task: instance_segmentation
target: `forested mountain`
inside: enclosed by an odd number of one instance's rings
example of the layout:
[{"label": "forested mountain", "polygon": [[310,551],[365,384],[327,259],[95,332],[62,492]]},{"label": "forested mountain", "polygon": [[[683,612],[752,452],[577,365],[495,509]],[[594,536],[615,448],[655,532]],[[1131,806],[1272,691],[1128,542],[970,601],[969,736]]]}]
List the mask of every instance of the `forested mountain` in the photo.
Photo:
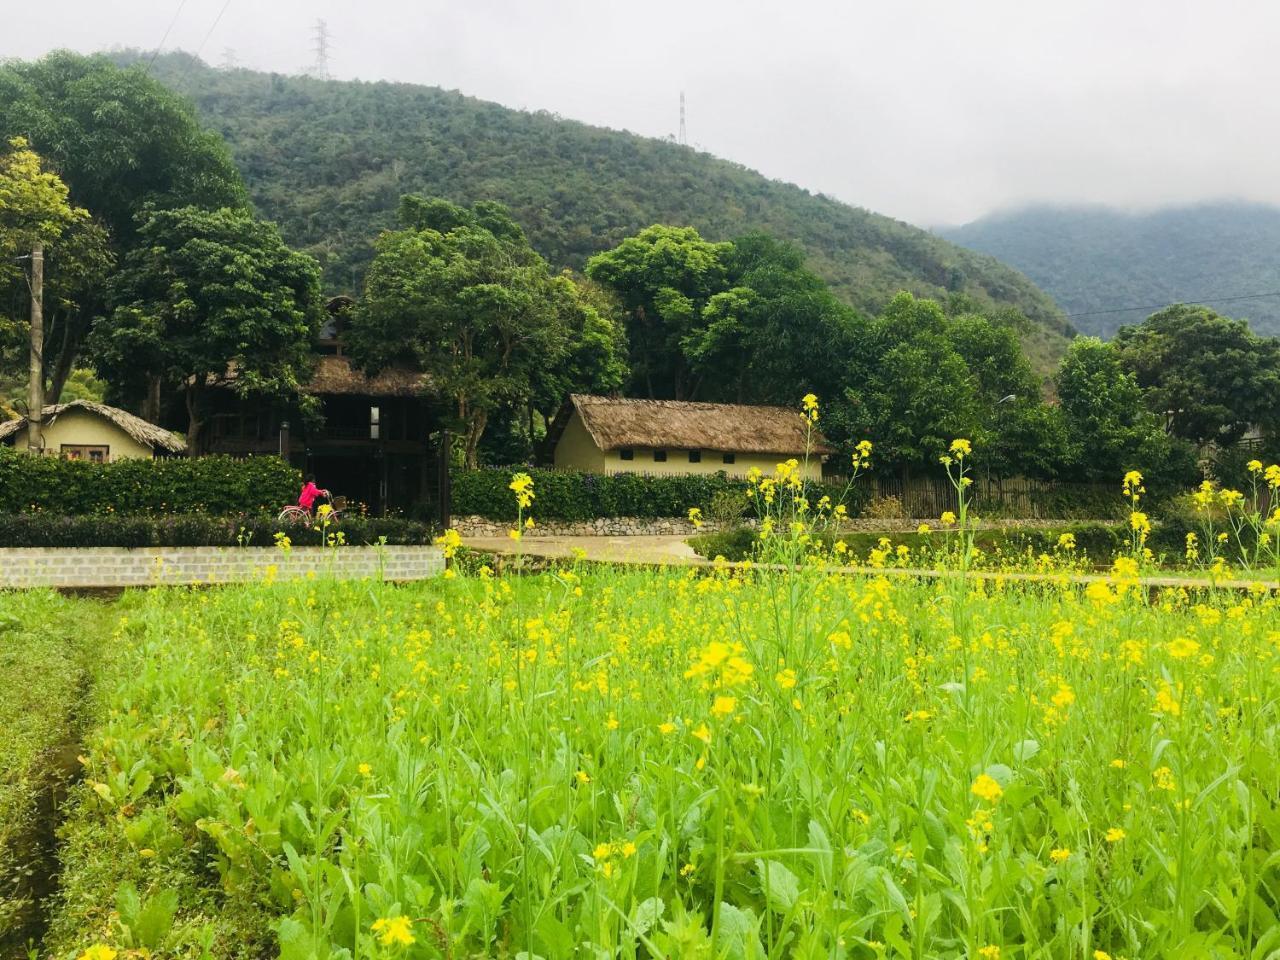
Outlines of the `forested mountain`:
[{"label": "forested mountain", "polygon": [[1183,301],[1205,303],[1227,315],[1248,319],[1255,332],[1280,335],[1280,295],[1254,297],[1280,291],[1280,208],[1258,204],[1229,202],[1172,208],[1136,215],[1107,208],[1038,206],[985,217],[964,226],[936,231],[960,245],[992,255],[1022,271],[1057,300],[1080,331],[1110,337],[1120,326],[1136,324],[1165,304]]},{"label": "forested mountain", "polygon": [[964,292],[979,304],[1015,307],[1033,321],[1022,337],[1029,354],[1044,367],[1062,352],[1069,328],[1056,304],[1023,276],[992,258],[960,248],[915,227],[762,176],[739,165],[673,143],[566,120],[545,112],[522,112],[436,88],[406,84],[325,81],[242,70],[218,71],[187,54],[158,57],[151,74],[195,101],[202,120],[226,138],[259,212],[278,222],[286,239],[318,257],[331,290],[351,290],[358,284],[377,232],[392,225],[399,196],[413,191],[465,203],[491,198],[510,206],[539,251],[554,265],[581,268],[588,257],[655,222],[692,225],[710,239],[727,239],[758,230],[799,243],[812,266],[845,300],[866,311],[879,311],[899,289],[933,297]]}]

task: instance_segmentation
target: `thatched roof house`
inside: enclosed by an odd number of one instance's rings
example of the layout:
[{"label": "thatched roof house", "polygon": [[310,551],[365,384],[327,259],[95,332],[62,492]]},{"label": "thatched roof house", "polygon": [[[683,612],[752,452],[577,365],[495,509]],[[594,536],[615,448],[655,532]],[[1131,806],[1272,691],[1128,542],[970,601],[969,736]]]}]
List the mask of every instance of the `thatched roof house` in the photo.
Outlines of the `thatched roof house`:
[{"label": "thatched roof house", "polygon": [[740,476],[753,467],[771,473],[779,459],[807,459],[811,475],[820,475],[822,459],[834,450],[797,409],[783,407],[617,398],[574,394],[564,406],[550,428],[548,439],[554,446],[556,466],[595,472],[706,473],[723,471]]},{"label": "thatched roof house", "polygon": [[[121,409],[87,400],[75,400],[67,403],[46,406],[43,411],[43,433],[45,451],[73,458],[105,462],[115,459],[146,458],[155,456],[180,454],[186,452],[186,443],[182,437]],[[27,418],[22,417],[0,423],[0,443],[25,445]]]}]

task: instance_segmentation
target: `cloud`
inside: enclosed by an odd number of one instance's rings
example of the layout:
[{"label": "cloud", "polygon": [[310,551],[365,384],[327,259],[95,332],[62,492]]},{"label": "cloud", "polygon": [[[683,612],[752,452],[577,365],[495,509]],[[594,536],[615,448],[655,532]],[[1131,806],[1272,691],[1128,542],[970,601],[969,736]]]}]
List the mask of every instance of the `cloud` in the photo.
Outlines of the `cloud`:
[{"label": "cloud", "polygon": [[[227,1],[226,13],[209,33],[225,0],[187,0],[165,47],[195,50],[214,63],[231,47],[241,65],[295,73],[311,64],[314,19],[329,21],[334,76],[436,84],[507,104],[661,137],[677,132],[679,91],[687,92],[689,140],[705,149],[816,191],[921,224],[962,222],[994,209],[1032,201],[1093,202],[1136,208],[1230,196],[1280,203],[1272,160],[1280,151],[1280,61],[1269,48],[1280,31],[1280,4],[1237,2],[975,0],[967,4],[934,0],[793,0],[785,4],[755,0],[657,0],[644,4],[580,0],[370,0],[354,5],[325,0]],[[58,45],[83,50],[157,45],[178,4],[122,0],[63,0],[31,9],[0,37],[0,55],[34,57]]]}]

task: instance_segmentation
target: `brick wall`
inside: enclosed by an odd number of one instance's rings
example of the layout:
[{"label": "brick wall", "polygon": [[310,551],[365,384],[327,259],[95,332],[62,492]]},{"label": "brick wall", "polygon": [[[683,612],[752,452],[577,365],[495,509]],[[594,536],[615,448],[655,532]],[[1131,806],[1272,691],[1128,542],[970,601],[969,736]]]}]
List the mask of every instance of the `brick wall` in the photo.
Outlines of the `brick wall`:
[{"label": "brick wall", "polygon": [[346,579],[381,576],[388,581],[422,580],[439,574],[445,567],[440,549],[428,546],[342,547],[335,550],[319,547],[293,547],[287,554],[276,547],[99,548],[0,548],[0,588],[42,586],[71,587],[111,587],[243,582],[272,576],[279,580],[315,575],[331,575]]}]

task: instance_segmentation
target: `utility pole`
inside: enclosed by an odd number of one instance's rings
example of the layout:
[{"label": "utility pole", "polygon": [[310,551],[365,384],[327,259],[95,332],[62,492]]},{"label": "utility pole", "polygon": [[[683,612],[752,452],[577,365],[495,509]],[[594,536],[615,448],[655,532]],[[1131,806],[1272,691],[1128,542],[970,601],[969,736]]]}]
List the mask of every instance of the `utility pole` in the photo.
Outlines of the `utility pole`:
[{"label": "utility pole", "polygon": [[685,101],[685,93],[681,90],[679,101],[679,121],[678,144],[687,146],[686,112]]},{"label": "utility pole", "polygon": [[31,315],[28,414],[28,452],[38,456],[43,450],[42,417],[44,403],[43,364],[43,281],[44,249],[42,241],[36,241],[33,245],[31,256]]}]

